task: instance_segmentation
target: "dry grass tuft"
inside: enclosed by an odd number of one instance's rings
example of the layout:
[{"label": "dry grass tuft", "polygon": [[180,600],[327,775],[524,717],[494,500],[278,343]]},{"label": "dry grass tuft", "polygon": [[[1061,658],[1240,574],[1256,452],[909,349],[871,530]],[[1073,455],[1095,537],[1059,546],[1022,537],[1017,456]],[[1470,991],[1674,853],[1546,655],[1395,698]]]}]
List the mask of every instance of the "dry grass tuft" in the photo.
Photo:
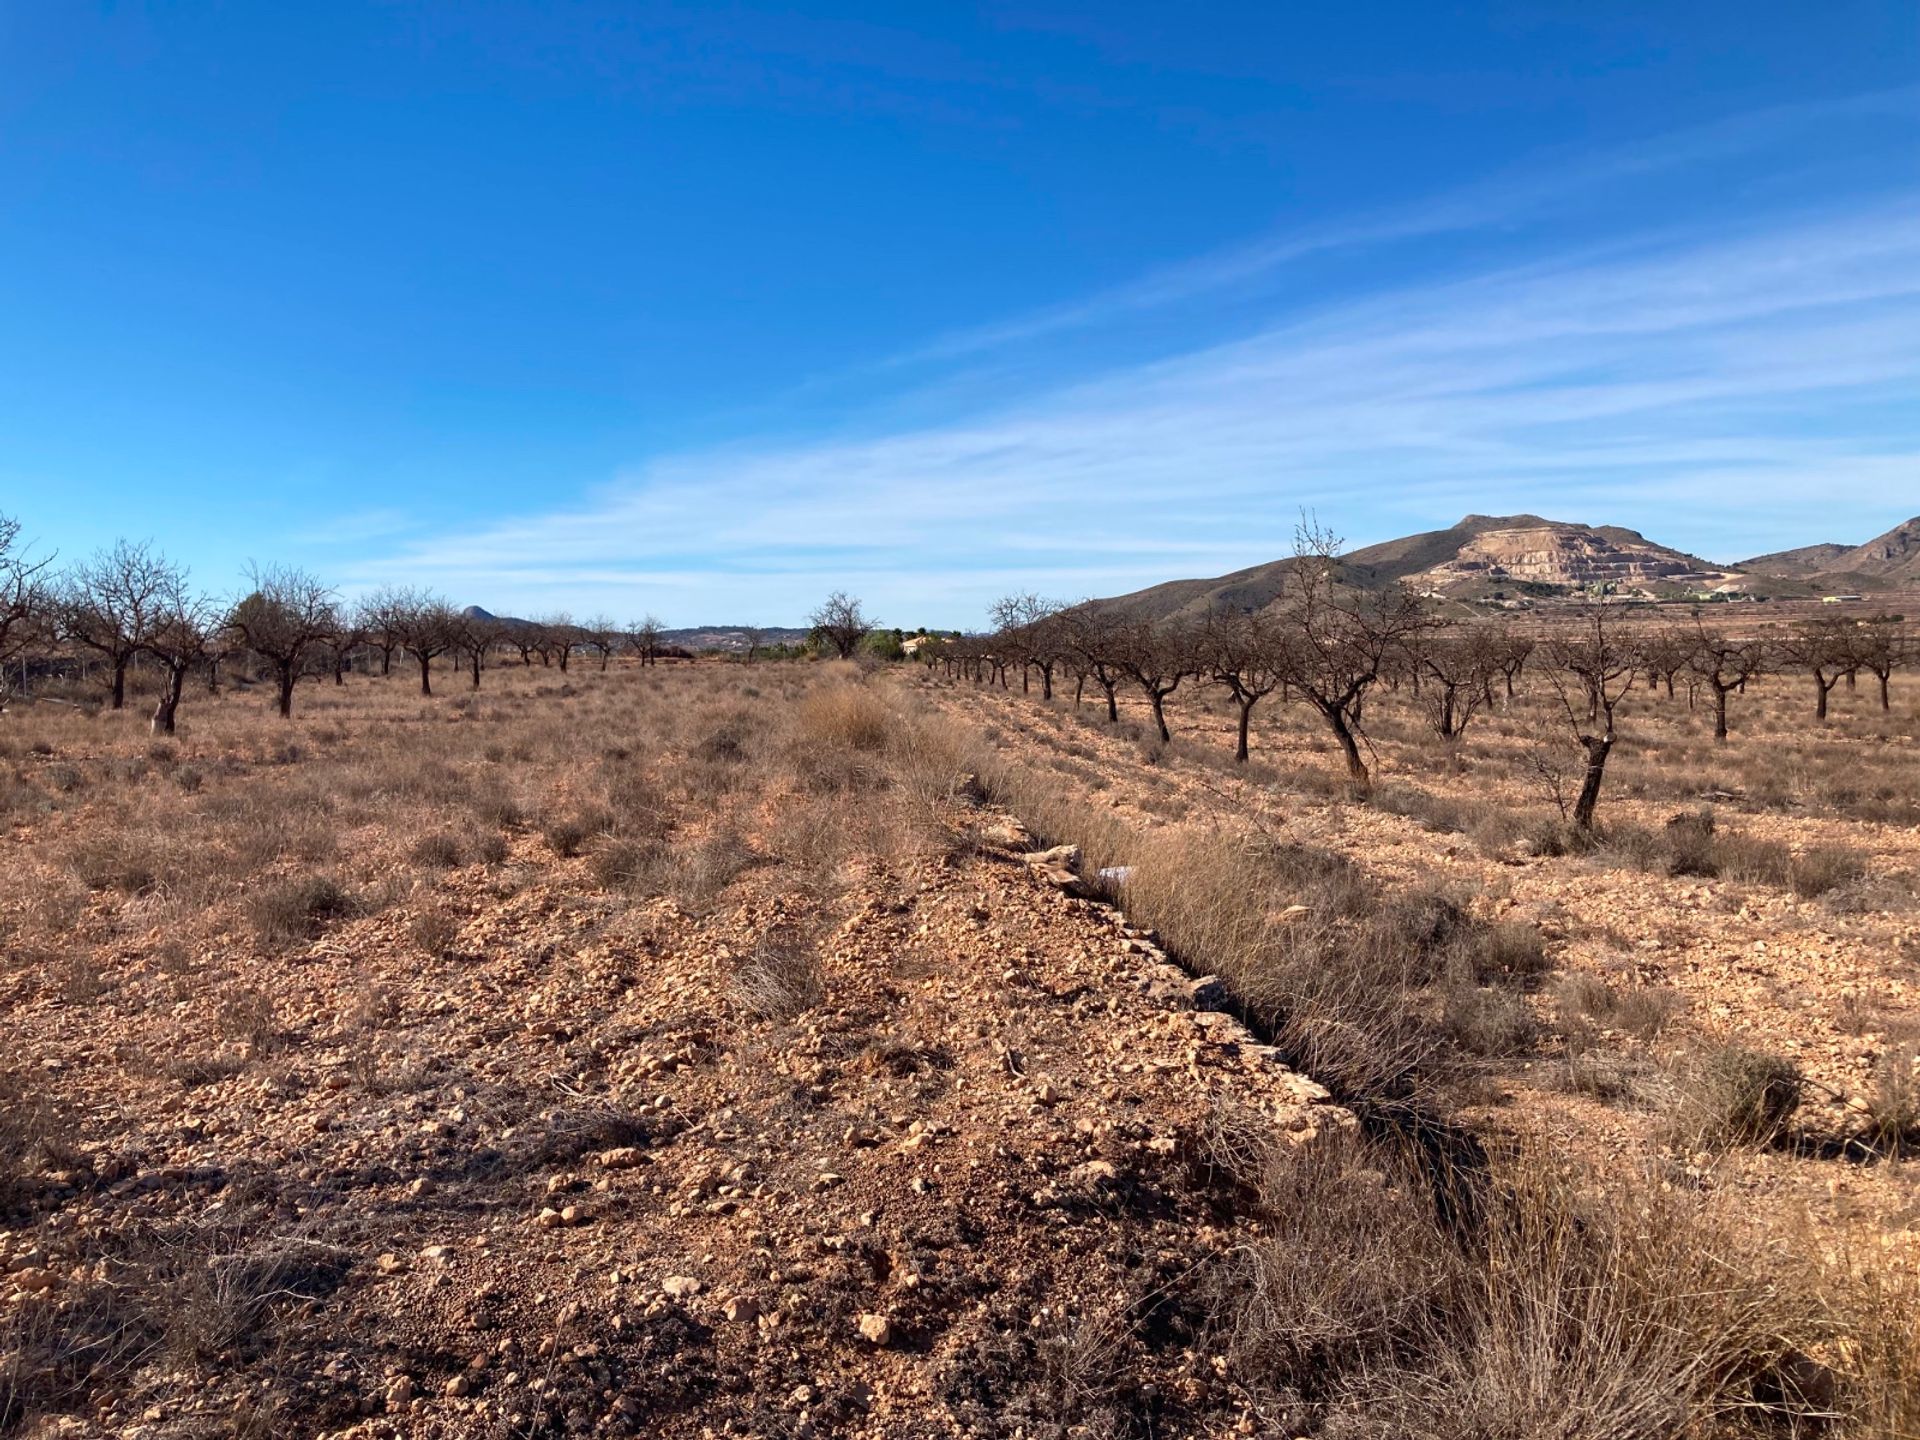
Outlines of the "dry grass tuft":
[{"label": "dry grass tuft", "polygon": [[1584,1025],[1614,1030],[1645,1041],[1656,1036],[1685,1004],[1680,994],[1669,987],[1644,985],[1614,986],[1599,976],[1583,971],[1564,975],[1552,989],[1563,1025],[1570,1029]]},{"label": "dry grass tuft", "polygon": [[614,817],[609,812],[590,810],[573,814],[550,822],[543,831],[543,837],[552,853],[561,858],[571,858],[580,855],[594,836],[611,832],[615,827]]},{"label": "dry grass tuft", "polygon": [[1343,1134],[1301,1149],[1280,1143],[1265,1150],[1271,1164],[1260,1178],[1260,1206],[1271,1232],[1231,1262],[1221,1281],[1229,1365],[1235,1373],[1257,1378],[1265,1387],[1322,1402],[1332,1399],[1345,1379],[1405,1354],[1420,1339],[1435,1311],[1458,1302],[1465,1278],[1462,1256],[1389,1151]]},{"label": "dry grass tuft", "polygon": [[309,875],[269,883],[247,898],[247,914],[259,939],[268,943],[286,943],[315,938],[328,922],[348,917],[357,910],[351,893],[331,875]]},{"label": "dry grass tuft", "polygon": [[1867,1123],[1864,1139],[1880,1153],[1900,1158],[1920,1150],[1920,1048],[1909,1042],[1887,1048],[1876,1059],[1871,1090],[1867,1097]]},{"label": "dry grass tuft", "polygon": [[1813,1361],[1842,1329],[1864,1330],[1859,1314],[1838,1314],[1775,1241],[1741,1227],[1709,1200],[1629,1178],[1583,1186],[1541,1152],[1523,1151],[1497,1169],[1476,1208],[1482,1222],[1466,1237],[1448,1229],[1402,1152],[1348,1136],[1305,1147],[1273,1146],[1260,1197],[1272,1233],[1230,1259],[1215,1278],[1213,1301],[1230,1369],[1255,1395],[1305,1406],[1328,1436],[1433,1440],[1626,1440],[1699,1433],[1738,1419],[1790,1433],[1834,1415],[1848,1380],[1859,1386],[1853,1403],[1868,1406],[1875,1381],[1836,1374]]},{"label": "dry grass tuft", "polygon": [[462,927],[460,917],[447,908],[431,904],[424,904],[413,911],[408,921],[408,937],[427,955],[435,959],[446,958],[452,954],[458,942]]},{"label": "dry grass tuft", "polygon": [[589,867],[597,882],[607,888],[648,896],[662,892],[663,881],[670,859],[670,852],[664,842],[657,838],[614,835],[606,837],[594,847],[589,858]]},{"label": "dry grass tuft", "polygon": [[800,701],[795,717],[795,740],[803,746],[856,751],[877,752],[885,749],[896,725],[896,713],[885,697],[867,684],[837,683],[813,689]]},{"label": "dry grass tuft", "polygon": [[825,984],[818,954],[812,945],[798,935],[783,933],[765,937],[753,952],[740,963],[733,976],[730,989],[733,1002],[758,1019],[789,1020],[821,1003],[825,996]]},{"label": "dry grass tuft", "polygon": [[1494,987],[1465,984],[1448,987],[1440,1026],[1457,1047],[1468,1054],[1488,1058],[1502,1058],[1522,1055],[1531,1049],[1539,1036],[1539,1025],[1524,997],[1510,990]]},{"label": "dry grass tuft", "polygon": [[1681,1066],[1675,1078],[1675,1101],[1669,1120],[1669,1134],[1674,1143],[1687,1151],[1718,1150],[1741,1144],[1765,1145],[1781,1139],[1799,1108],[1805,1084],[1797,1065],[1780,1057],[1739,1046],[1724,1046],[1695,1055]]},{"label": "dry grass tuft", "polygon": [[1501,1171],[1482,1237],[1466,1258],[1464,1283],[1433,1316],[1409,1363],[1362,1377],[1350,1400],[1365,1417],[1357,1434],[1438,1440],[1498,1440],[1520,1436],[1570,1440],[1624,1440],[1697,1433],[1737,1420],[1796,1433],[1833,1415],[1835,1376],[1810,1358],[1834,1333],[1829,1311],[1792,1271],[1779,1249],[1698,1199],[1631,1182],[1584,1190],[1542,1157],[1526,1156]]},{"label": "dry grass tuft", "polygon": [[463,863],[463,852],[458,838],[448,832],[435,832],[420,837],[411,848],[410,857],[414,864],[429,868],[444,869],[457,867]]},{"label": "dry grass tuft", "polygon": [[91,891],[113,890],[130,895],[146,894],[159,886],[167,870],[168,858],[164,848],[153,837],[117,829],[89,834],[75,840],[68,849],[68,863],[76,877]]},{"label": "dry grass tuft", "polygon": [[215,1015],[215,1031],[225,1038],[242,1042],[250,1055],[256,1056],[271,1050],[277,1037],[279,1025],[277,1008],[270,993],[257,986],[236,983],[222,994]]}]

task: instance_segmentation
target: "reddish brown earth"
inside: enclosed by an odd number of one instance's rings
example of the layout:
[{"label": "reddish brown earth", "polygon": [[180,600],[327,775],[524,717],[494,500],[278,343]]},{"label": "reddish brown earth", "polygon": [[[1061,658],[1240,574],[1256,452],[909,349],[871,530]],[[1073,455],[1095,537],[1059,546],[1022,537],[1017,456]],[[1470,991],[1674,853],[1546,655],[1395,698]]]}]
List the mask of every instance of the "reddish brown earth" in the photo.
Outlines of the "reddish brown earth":
[{"label": "reddish brown earth", "polygon": [[[15,1097],[45,1120],[0,1222],[0,1403],[29,1435],[1047,1434],[1144,1414],[1164,1436],[1220,1433],[1248,1412],[1208,1342],[1213,1270],[1259,1230],[1208,1149],[1221,1115],[1264,1114],[1297,1143],[1350,1120],[1224,1016],[1195,1010],[1190,986],[1107,906],[1067,894],[1018,857],[1031,843],[1007,818],[954,798],[906,829],[865,790],[817,795],[779,776],[681,795],[691,742],[735,722],[763,775],[781,753],[782,706],[723,708],[733,677],[593,675],[561,689],[538,676],[503,675],[453,713],[370,680],[315,696],[283,733],[247,694],[210,699],[160,760],[130,718],[17,711],[6,720],[16,790],[2,853],[9,960],[0,973]],[[288,852],[254,874],[223,850],[215,821],[252,793],[307,805],[294,781],[345,797],[326,821],[346,842],[323,864],[373,909],[283,944],[248,927],[248,897],[315,865]],[[539,829],[616,771],[671,810],[670,854],[692,856],[726,813],[747,850],[721,885],[608,886],[588,853],[564,859]],[[151,885],[75,887],[74,847],[99,828],[157,811],[174,850]],[[536,814],[507,823],[496,859],[472,859],[470,793],[505,764]],[[822,858],[795,816],[889,838]],[[417,836],[457,832],[466,857],[442,869],[410,859]],[[433,801],[402,798],[401,776],[436,763],[458,780]],[[623,720],[655,682],[694,713]],[[451,933],[423,949],[417,916],[451,916]],[[577,720],[533,731],[541,706]]]}]

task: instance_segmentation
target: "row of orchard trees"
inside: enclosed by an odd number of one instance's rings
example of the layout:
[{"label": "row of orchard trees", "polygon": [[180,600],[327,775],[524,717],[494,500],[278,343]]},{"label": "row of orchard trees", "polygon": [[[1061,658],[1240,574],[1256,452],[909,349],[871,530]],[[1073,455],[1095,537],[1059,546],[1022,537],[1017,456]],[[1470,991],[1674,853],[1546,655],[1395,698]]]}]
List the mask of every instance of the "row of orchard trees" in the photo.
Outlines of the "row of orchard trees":
[{"label": "row of orchard trees", "polygon": [[1238,709],[1236,758],[1247,761],[1254,708],[1271,695],[1303,704],[1319,716],[1340,748],[1353,783],[1363,792],[1371,785],[1364,726],[1367,703],[1378,685],[1409,693],[1439,737],[1454,742],[1499,695],[1510,698],[1529,665],[1549,690],[1584,761],[1568,814],[1581,829],[1591,827],[1621,705],[1636,684],[1674,694],[1683,679],[1691,701],[1705,696],[1714,714],[1716,740],[1727,741],[1729,698],[1769,673],[1806,676],[1822,721],[1835,685],[1873,675],[1882,709],[1890,707],[1890,676],[1916,657],[1914,637],[1899,617],[1824,616],[1756,631],[1709,622],[1699,611],[1686,623],[1637,617],[1627,606],[1595,605],[1556,619],[1511,616],[1451,622],[1405,588],[1368,589],[1342,584],[1336,541],[1308,531],[1279,598],[1257,611],[1226,605],[1193,620],[1146,621],[1096,603],[1067,607],[1032,595],[1011,596],[995,604],[993,632],[923,649],[922,658],[954,675],[1007,687],[1015,669],[1025,690],[1037,677],[1043,698],[1052,698],[1058,679],[1071,678],[1077,704],[1090,684],[1102,695],[1109,721],[1118,721],[1117,693],[1126,688],[1144,696],[1162,741],[1171,739],[1165,705],[1184,683],[1212,683],[1229,692]]},{"label": "row of orchard trees", "polygon": [[418,665],[422,694],[430,694],[433,663],[444,658],[466,670],[475,689],[492,658],[505,653],[565,670],[575,654],[597,654],[602,669],[623,650],[651,666],[663,652],[661,623],[651,616],[624,626],[600,617],[578,624],[565,615],[509,622],[458,610],[430,592],[387,587],[349,605],[315,577],[291,567],[254,567],[245,594],[230,602],[194,589],[187,570],[145,544],[122,543],[63,570],[24,552],[17,522],[0,515],[0,705],[32,659],[82,654],[98,661],[107,673],[111,708],[125,706],[128,670],[143,656],[159,665],[163,683],[152,721],[156,733],[173,733],[187,680],[198,671],[216,686],[222,661],[238,659],[273,677],[280,715],[291,716],[296,683],[305,675],[330,675],[339,684],[357,657],[389,674],[397,653]]}]

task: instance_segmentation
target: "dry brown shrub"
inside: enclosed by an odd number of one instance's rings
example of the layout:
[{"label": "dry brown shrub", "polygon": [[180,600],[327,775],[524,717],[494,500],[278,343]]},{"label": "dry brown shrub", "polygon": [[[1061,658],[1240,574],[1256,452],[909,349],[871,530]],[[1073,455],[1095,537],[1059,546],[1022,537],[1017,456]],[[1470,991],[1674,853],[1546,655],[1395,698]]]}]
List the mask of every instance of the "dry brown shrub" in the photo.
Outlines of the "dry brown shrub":
[{"label": "dry brown shrub", "polygon": [[1298,1148],[1283,1141],[1266,1147],[1271,1162],[1261,1179],[1260,1206],[1270,1231],[1227,1267],[1219,1307],[1224,1313],[1230,1369],[1272,1388],[1324,1401],[1336,1394],[1343,1380],[1386,1364],[1423,1337],[1435,1310],[1458,1305],[1469,1280],[1465,1259],[1435,1221],[1424,1196],[1409,1188],[1407,1174],[1390,1153],[1341,1131]]},{"label": "dry brown shrub", "polygon": [[436,831],[422,836],[416,840],[410,851],[410,858],[414,864],[429,868],[444,869],[456,867],[463,863],[464,857],[459,839],[450,832]]},{"label": "dry brown shrub", "polygon": [[1871,1089],[1866,1097],[1867,1108],[1865,1141],[1883,1154],[1900,1158],[1920,1149],[1920,1047],[1906,1043],[1889,1046],[1876,1058]]},{"label": "dry brown shrub", "polygon": [[338,849],[338,834],[325,813],[306,808],[295,799],[281,804],[249,792],[225,799],[212,813],[221,817],[222,842],[235,867],[244,871],[263,869],[287,858],[317,863],[331,858]]},{"label": "dry brown shrub", "polygon": [[229,987],[220,997],[214,1019],[216,1032],[225,1038],[244,1043],[250,1055],[261,1055],[272,1048],[278,1036],[278,1013],[272,995],[260,986],[238,983]]},{"label": "dry brown shrub", "polygon": [[1920,1274],[1886,1264],[1884,1254],[1875,1255],[1863,1245],[1864,1255],[1845,1255],[1840,1272],[1822,1277],[1834,1294],[1844,1339],[1837,1349],[1846,1359],[1842,1403],[1849,1423],[1841,1433],[1865,1440],[1905,1440],[1920,1435]]},{"label": "dry brown shrub", "polygon": [[328,875],[305,875],[267,883],[249,895],[246,904],[249,919],[257,935],[267,943],[283,943],[314,938],[329,922],[351,916],[357,908],[352,895],[339,881]]},{"label": "dry brown shrub", "polygon": [[877,752],[885,748],[896,724],[896,712],[883,695],[869,685],[842,682],[825,684],[808,692],[797,706],[794,722],[795,741],[802,746],[841,750]]},{"label": "dry brown shrub", "polygon": [[24,1072],[0,1071],[0,1213],[22,1199],[43,1155],[45,1145],[55,1132],[58,1119],[40,1084]]},{"label": "dry brown shrub", "polygon": [[1866,872],[1865,862],[1859,852],[1842,846],[1824,845],[1812,847],[1792,859],[1788,879],[1789,887],[1802,899],[1818,898],[1862,878]]},{"label": "dry brown shrub", "polygon": [[854,848],[843,806],[823,797],[802,795],[787,798],[774,812],[766,833],[766,843],[781,866],[783,882],[821,908],[843,889],[842,871]]},{"label": "dry brown shrub", "polygon": [[1723,1149],[1738,1144],[1766,1145],[1782,1137],[1800,1106],[1805,1080],[1793,1061],[1733,1044],[1704,1050],[1684,1059],[1675,1076],[1675,1099],[1669,1119],[1669,1135],[1674,1144],[1687,1151]]},{"label": "dry brown shrub", "polygon": [[591,810],[580,812],[549,822],[542,834],[550,850],[560,858],[573,858],[582,852],[593,837],[611,831],[615,825],[614,817],[606,811]]},{"label": "dry brown shrub", "polygon": [[428,956],[439,959],[450,955],[457,944],[462,927],[460,918],[449,909],[429,903],[420,905],[408,919],[408,937]]},{"label": "dry brown shrub", "polygon": [[1645,1064],[1621,1054],[1570,1043],[1567,1052],[1549,1074],[1552,1082],[1559,1090],[1609,1103],[1637,1098],[1641,1092],[1641,1081],[1646,1069]]},{"label": "dry brown shrub", "polygon": [[634,836],[621,834],[608,836],[595,845],[589,856],[589,867],[597,882],[610,889],[624,890],[637,895],[660,894],[671,855],[665,842],[652,836]]},{"label": "dry brown shrub", "polygon": [[764,937],[751,954],[738,963],[730,983],[731,998],[746,1012],[761,1019],[788,1020],[822,1002],[826,991],[817,949],[805,937],[795,933],[781,932]]},{"label": "dry brown shrub", "polygon": [[1414,997],[1432,978],[1463,920],[1457,908],[1440,896],[1416,893],[1368,898],[1369,887],[1338,857],[1252,838],[1166,829],[1134,839],[1120,896],[1130,915],[1151,928],[1191,966],[1221,975],[1296,1064],[1346,1096],[1405,1097],[1424,1086],[1442,1040]]},{"label": "dry brown shrub", "polygon": [[63,1002],[71,1006],[82,1007],[94,1004],[111,990],[112,986],[98,955],[89,947],[71,950],[58,969],[58,992]]},{"label": "dry brown shrub", "polygon": [[764,860],[735,829],[724,827],[704,837],[673,850],[666,878],[667,891],[685,910],[698,914],[710,907],[724,889],[748,869]]},{"label": "dry brown shrub", "polygon": [[1507,989],[1466,983],[1447,986],[1440,1026],[1458,1048],[1471,1055],[1492,1058],[1519,1056],[1531,1049],[1539,1034],[1539,1025],[1523,996]]},{"label": "dry brown shrub", "polygon": [[87,833],[71,842],[67,851],[68,864],[77,878],[91,890],[116,890],[129,895],[143,894],[159,886],[169,867],[169,848],[156,836],[114,828]]},{"label": "dry brown shrub", "polygon": [[297,1234],[228,1249],[232,1239],[209,1227],[209,1233],[178,1241],[169,1255],[161,1294],[154,1296],[164,1317],[164,1344],[177,1361],[190,1365],[221,1360],[263,1326],[272,1310],[324,1298],[344,1280],[352,1259],[350,1251]]},{"label": "dry brown shrub", "polygon": [[1599,976],[1584,971],[1565,975],[1552,990],[1564,1025],[1585,1023],[1616,1030],[1640,1039],[1652,1039],[1684,1005],[1684,998],[1671,987],[1646,985],[1614,986]]},{"label": "dry brown shrub", "polygon": [[1414,1361],[1356,1378],[1348,1391],[1358,1434],[1444,1440],[1501,1440],[1522,1436],[1561,1440],[1626,1440],[1707,1432],[1716,1424],[1809,1427],[1834,1414],[1836,1378],[1810,1357],[1826,1350],[1837,1329],[1831,1309],[1777,1239],[1756,1232],[1704,1198],[1629,1180],[1585,1188],[1543,1155],[1524,1154],[1497,1174],[1465,1286],[1432,1313],[1430,1333],[1413,1346]]}]

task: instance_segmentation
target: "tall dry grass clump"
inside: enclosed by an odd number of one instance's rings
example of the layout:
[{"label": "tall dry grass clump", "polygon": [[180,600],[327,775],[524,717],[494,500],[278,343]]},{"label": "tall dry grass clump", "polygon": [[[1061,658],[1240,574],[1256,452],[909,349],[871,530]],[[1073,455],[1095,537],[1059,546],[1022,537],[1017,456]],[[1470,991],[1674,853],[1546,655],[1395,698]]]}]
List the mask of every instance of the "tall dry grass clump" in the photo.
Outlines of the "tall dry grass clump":
[{"label": "tall dry grass clump", "polygon": [[1840,1278],[1804,1264],[1788,1238],[1757,1229],[1716,1198],[1635,1176],[1575,1177],[1550,1154],[1528,1149],[1497,1163],[1477,1205],[1479,1223],[1466,1233],[1445,1224],[1403,1151],[1345,1134],[1302,1149],[1276,1143],[1258,1193],[1268,1235],[1225,1259],[1210,1296],[1230,1374],[1299,1430],[1350,1440],[1624,1440],[1737,1434],[1903,1436],[1914,1415],[1916,1289],[1910,1284]]},{"label": "tall dry grass clump", "polygon": [[900,713],[875,687],[852,680],[834,680],[810,690],[799,702],[795,716],[795,734],[801,744],[824,748],[874,752],[884,750],[900,718]]},{"label": "tall dry grass clump", "polygon": [[1254,1018],[1301,1068],[1348,1097],[1401,1100],[1422,1089],[1442,1042],[1413,995],[1432,978],[1459,918],[1440,903],[1424,905],[1421,897],[1380,898],[1343,862],[1330,854],[1217,832],[1162,829],[1133,838],[1120,897],[1132,917],[1153,929],[1173,952],[1222,977]]},{"label": "tall dry grass clump", "polygon": [[[941,716],[907,709],[877,681],[860,677],[857,671],[836,664],[825,667],[830,678],[807,691],[795,705],[787,752],[794,771],[805,790],[835,797],[841,827],[862,835],[878,853],[923,853],[950,845],[952,809],[978,803],[987,793],[982,773],[991,763],[977,736],[968,728]],[[849,809],[846,802],[856,796],[861,803]]]},{"label": "tall dry grass clump", "polygon": [[1811,1358],[1836,1338],[1835,1317],[1784,1248],[1727,1217],[1712,1200],[1632,1181],[1582,1189],[1546,1156],[1531,1153],[1497,1170],[1481,1234],[1465,1259],[1466,1281],[1454,1306],[1436,1311],[1432,1332],[1420,1338],[1417,1364],[1368,1377],[1366,1399],[1376,1434],[1454,1440],[1526,1436],[1554,1440],[1623,1440],[1698,1433],[1733,1420],[1753,1420],[1787,1431],[1839,1418],[1838,1376]]},{"label": "tall dry grass clump", "polygon": [[1675,1077],[1675,1102],[1669,1117],[1669,1136],[1675,1145],[1690,1151],[1715,1150],[1741,1144],[1765,1145],[1781,1138],[1801,1105],[1806,1081],[1798,1067],[1788,1059],[1737,1045],[1710,1048],[1683,1061]]}]

